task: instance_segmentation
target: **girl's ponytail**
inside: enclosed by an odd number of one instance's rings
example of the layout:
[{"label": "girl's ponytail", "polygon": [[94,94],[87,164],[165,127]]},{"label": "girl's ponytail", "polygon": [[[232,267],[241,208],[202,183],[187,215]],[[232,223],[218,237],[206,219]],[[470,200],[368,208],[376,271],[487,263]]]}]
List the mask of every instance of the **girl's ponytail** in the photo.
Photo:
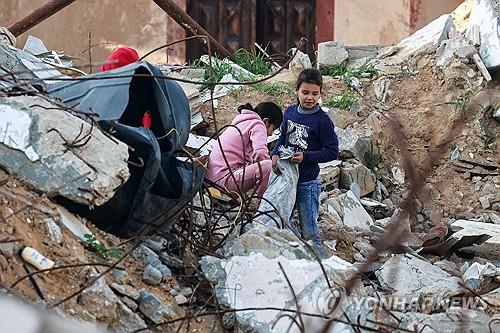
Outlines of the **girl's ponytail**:
[{"label": "girl's ponytail", "polygon": [[243,105],[240,105],[237,109],[240,114],[241,112],[241,111],[245,109],[248,110],[254,111],[254,110],[253,106],[249,103],[247,103]]}]

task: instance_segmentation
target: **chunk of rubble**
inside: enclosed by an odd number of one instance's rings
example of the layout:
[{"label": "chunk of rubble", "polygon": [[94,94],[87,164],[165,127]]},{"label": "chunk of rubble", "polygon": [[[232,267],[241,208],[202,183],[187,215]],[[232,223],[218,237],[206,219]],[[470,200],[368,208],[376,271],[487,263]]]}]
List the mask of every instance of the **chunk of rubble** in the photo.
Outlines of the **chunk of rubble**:
[{"label": "chunk of rubble", "polygon": [[[148,327],[142,318],[131,310],[116,296],[108,285],[103,277],[100,277],[95,283],[84,290],[82,292],[78,299],[78,303],[87,308],[100,309],[94,313],[96,317],[99,321],[111,323],[108,328],[116,332],[128,332],[131,330],[136,330]],[[98,276],[97,270],[93,269],[90,272],[89,277],[92,279]]]},{"label": "chunk of rubble", "polygon": [[369,231],[372,224],[374,223],[370,215],[368,214],[359,200],[352,191],[348,191],[348,192],[331,199],[326,200],[325,204],[327,211],[334,216],[337,215],[341,218],[343,224],[357,231]]},{"label": "chunk of rubble", "polygon": [[458,220],[451,224],[451,230],[455,232],[450,238],[451,241],[459,241],[468,238],[474,238],[482,240],[474,245],[462,248],[463,251],[475,253],[481,257],[493,260],[500,258],[500,225],[473,221],[462,220]]},{"label": "chunk of rubble", "polygon": [[477,50],[461,35],[459,35],[454,38],[444,40],[436,50],[437,59],[436,66],[444,66],[448,63],[455,57],[466,59],[471,59],[473,55],[477,53]]},{"label": "chunk of rubble", "polygon": [[338,137],[339,145],[339,150],[340,156],[346,158],[350,158],[354,157],[359,161],[366,165],[366,158],[372,153],[372,131],[368,128],[364,128],[360,126],[355,128],[348,128],[346,129],[336,128],[336,133]]},{"label": "chunk of rubble", "polygon": [[340,170],[339,166],[341,165],[342,161],[338,160],[335,160],[330,162],[324,163],[319,163],[320,170],[319,177],[321,181],[321,185],[322,191],[329,191],[338,188],[340,177]]},{"label": "chunk of rubble", "polygon": [[349,55],[347,51],[342,42],[338,42],[328,41],[329,42],[318,43],[318,64],[320,67],[332,67],[341,65],[348,59]]},{"label": "chunk of rubble", "polygon": [[[420,332],[424,333],[443,332],[496,332],[500,330],[500,322],[494,321],[482,311],[474,309],[461,308],[462,304],[468,302],[467,298],[456,298],[443,305],[447,310],[446,312],[430,314],[426,314],[415,312],[409,312],[405,314],[399,327],[405,327],[409,329],[418,328]],[[491,330],[486,326],[491,322]],[[451,306],[452,301],[459,305]],[[480,301],[475,302],[480,305]],[[475,303],[470,303],[471,307]]]},{"label": "chunk of rubble", "polygon": [[[297,309],[294,298],[284,274],[283,270],[290,282],[295,293],[302,312],[320,314],[325,310],[318,305],[324,296],[329,290],[320,267],[317,262],[303,259],[299,260],[291,260],[281,256],[270,259],[259,253],[253,253],[247,256],[235,256],[228,260],[211,257],[203,257],[201,261],[201,267],[205,276],[216,285],[216,295],[220,303],[233,309],[271,307],[277,310],[240,311],[236,312],[236,319],[243,328],[251,329],[255,332],[285,332],[292,322],[289,317],[278,318],[288,312],[283,312],[282,309]],[[321,262],[333,286],[340,285],[351,277],[355,270],[351,264],[337,257],[333,256]],[[324,318],[307,317],[305,332],[319,323],[324,324]],[[292,333],[299,330],[292,325]],[[281,263],[283,271],[279,268]]]},{"label": "chunk of rubble", "polygon": [[463,288],[460,285],[460,278],[451,275],[440,268],[428,262],[411,255],[395,255],[384,264],[381,270],[376,271],[375,273],[382,287],[391,291],[394,296],[404,296],[408,302],[423,297],[431,297],[438,295],[444,298],[458,295],[464,292]]},{"label": "chunk of rubble", "polygon": [[305,259],[314,260],[314,256],[309,252],[301,242],[297,240],[297,236],[290,230],[280,229],[257,224],[251,229],[231,242],[226,243],[224,247],[224,252],[226,256],[246,256],[255,253],[259,253],[268,258],[284,257],[290,260]]},{"label": "chunk of rubble", "polygon": [[416,54],[422,51],[426,51],[430,49],[435,49],[440,45],[442,41],[449,38],[449,34],[454,28],[453,19],[451,15],[445,14],[425,26],[410,36],[404,39],[397,44],[398,52],[392,56],[396,62],[400,63],[407,60],[411,56]]},{"label": "chunk of rubble", "polygon": [[474,26],[479,27],[480,41],[479,53],[487,69],[493,69],[500,66],[500,6],[498,1],[486,0],[475,0],[469,19],[467,33],[472,30]]},{"label": "chunk of rubble", "polygon": [[39,332],[54,332],[77,333],[105,333],[104,329],[92,324],[78,322],[73,319],[63,318],[47,311],[43,311],[37,307],[29,305],[24,301],[19,300],[11,296],[0,295],[0,316],[2,332],[30,333]]},{"label": "chunk of rubble", "polygon": [[54,195],[60,195],[75,202],[88,205],[102,205],[114,196],[115,190],[125,183],[129,176],[127,161],[128,157],[128,147],[122,143],[107,137],[97,128],[78,118],[41,98],[24,96],[12,98],[0,98],[0,143],[0,164],[9,171],[16,174],[36,189]]},{"label": "chunk of rubble", "polygon": [[139,304],[139,308],[142,313],[149,319],[156,324],[159,324],[171,319],[182,316],[184,311],[177,306],[173,303],[167,305],[163,303],[160,299],[146,289],[142,289],[140,292]]},{"label": "chunk of rubble", "polygon": [[365,196],[370,193],[374,191],[376,186],[376,178],[372,171],[365,166],[355,160],[351,160],[342,164],[340,168],[340,181],[339,186],[343,189],[349,189],[353,183],[358,183],[360,186],[360,196]]},{"label": "chunk of rubble", "polygon": [[500,286],[500,269],[491,263],[488,263],[484,265],[474,262],[467,270],[463,275],[463,279],[466,285],[471,289],[475,291],[480,294],[490,291]]},{"label": "chunk of rubble", "polygon": [[297,52],[296,48],[292,48],[290,52],[293,54],[297,53],[289,65],[289,69],[296,75],[298,75],[302,70],[313,67],[310,59],[308,55],[304,53],[299,50]]}]

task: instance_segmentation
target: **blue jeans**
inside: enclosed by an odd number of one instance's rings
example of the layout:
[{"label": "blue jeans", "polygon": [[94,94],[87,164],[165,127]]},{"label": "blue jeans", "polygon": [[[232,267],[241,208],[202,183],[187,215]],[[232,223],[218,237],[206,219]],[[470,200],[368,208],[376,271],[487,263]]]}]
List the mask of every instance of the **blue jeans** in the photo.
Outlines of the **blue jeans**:
[{"label": "blue jeans", "polygon": [[319,230],[317,225],[317,221],[319,212],[319,198],[321,190],[321,183],[319,179],[301,183],[298,184],[297,189],[296,203],[289,222],[294,232],[297,233],[297,230],[293,222],[293,216],[296,208],[298,211],[301,233],[302,237],[306,240],[312,240],[317,245],[322,246]]}]

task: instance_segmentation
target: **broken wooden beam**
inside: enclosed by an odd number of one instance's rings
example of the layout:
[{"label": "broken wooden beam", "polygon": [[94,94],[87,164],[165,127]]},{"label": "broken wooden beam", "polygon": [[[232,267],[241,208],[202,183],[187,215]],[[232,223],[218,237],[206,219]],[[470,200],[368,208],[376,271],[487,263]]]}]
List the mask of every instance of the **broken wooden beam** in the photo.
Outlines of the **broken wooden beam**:
[{"label": "broken wooden beam", "polygon": [[16,37],[27,31],[61,10],[77,0],[51,0],[44,5],[38,8],[31,13],[14,23],[6,28]]},{"label": "broken wooden beam", "polygon": [[193,35],[202,35],[206,36],[209,40],[213,48],[214,48],[223,56],[230,59],[233,59],[233,55],[207,31],[201,26],[189,15],[185,12],[171,0],[153,0],[157,5],[171,17],[182,27],[189,33]]}]

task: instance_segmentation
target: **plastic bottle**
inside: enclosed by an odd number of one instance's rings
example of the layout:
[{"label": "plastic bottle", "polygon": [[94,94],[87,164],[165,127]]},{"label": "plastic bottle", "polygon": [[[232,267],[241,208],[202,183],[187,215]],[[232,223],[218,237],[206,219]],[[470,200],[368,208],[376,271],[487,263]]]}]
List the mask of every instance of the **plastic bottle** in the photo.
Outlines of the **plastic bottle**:
[{"label": "plastic bottle", "polygon": [[22,248],[21,251],[21,255],[24,260],[30,264],[34,266],[40,270],[49,269],[53,267],[54,267],[55,263],[41,254],[36,250],[30,247],[25,246],[27,247]]}]

